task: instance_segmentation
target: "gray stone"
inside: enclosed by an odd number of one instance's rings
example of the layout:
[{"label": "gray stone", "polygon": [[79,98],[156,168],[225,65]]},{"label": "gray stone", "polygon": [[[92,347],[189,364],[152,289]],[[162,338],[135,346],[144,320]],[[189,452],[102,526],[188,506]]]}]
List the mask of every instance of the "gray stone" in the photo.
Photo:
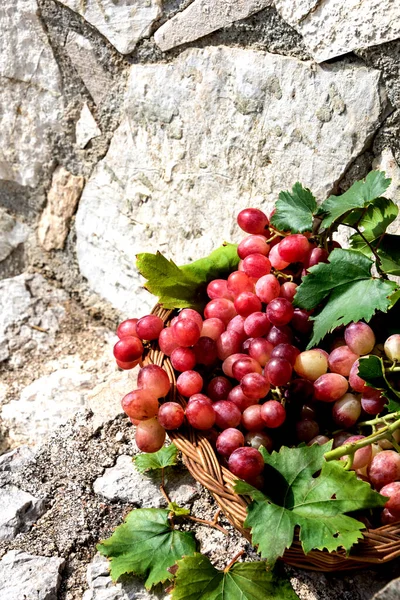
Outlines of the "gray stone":
[{"label": "gray stone", "polygon": [[96,55],[92,43],[87,38],[73,31],[69,31],[66,40],[65,49],[73,65],[96,104],[100,104],[108,93],[113,83],[113,79],[110,73],[106,71]]},{"label": "gray stone", "polygon": [[360,48],[366,48],[394,40],[400,37],[400,3],[390,0],[369,0],[361,2],[343,2],[343,0],[274,0],[276,8],[283,18],[301,34],[309,51],[317,62],[322,62]]},{"label": "gray stone", "polygon": [[[0,179],[13,181],[26,186],[36,186],[44,164],[51,160],[52,145],[50,137],[59,130],[63,107],[60,73],[51,48],[38,15],[38,8],[36,0],[2,0],[0,8],[0,94],[0,130],[2,134],[2,152],[0,156]],[[27,47],[29,47],[29,59],[27,59]]]},{"label": "gray stone", "polygon": [[6,259],[18,246],[26,241],[29,231],[27,226],[8,214],[5,210],[0,208],[0,262]]},{"label": "gray stone", "polygon": [[80,116],[76,124],[76,140],[77,144],[80,148],[84,149],[90,140],[101,135],[101,131],[96,122],[86,102],[82,108]]},{"label": "gray stone", "polygon": [[6,279],[0,282],[0,361],[7,359],[9,355],[7,328],[16,322],[21,321],[28,317],[28,309],[31,303],[31,296],[25,285],[23,276],[18,276],[15,278]]},{"label": "gray stone", "polygon": [[30,527],[45,511],[45,499],[41,498],[37,498],[26,492],[12,485],[6,486],[0,488],[0,540],[12,540],[18,533],[27,531]]},{"label": "gray stone", "polygon": [[178,45],[195,40],[221,28],[231,25],[235,21],[245,18],[255,13],[272,4],[272,0],[194,0],[185,10],[176,14],[173,18],[169,20],[155,32],[154,39],[158,46],[164,51],[168,50]]},{"label": "gray stone", "polygon": [[[136,253],[161,251],[180,265],[205,255],[225,240],[235,241],[240,234],[234,224],[237,211],[252,204],[270,211],[280,190],[291,188],[296,181],[301,181],[321,200],[327,195],[371,137],[379,124],[381,111],[385,104],[378,71],[351,65],[327,65],[322,68],[312,63],[256,51],[221,47],[185,50],[170,64],[132,65],[125,103],[125,117],[114,135],[107,155],[97,166],[82,195],[76,217],[77,253],[80,269],[92,288],[129,316],[146,314],[155,301],[144,289],[134,266]],[[321,112],[330,117],[321,119]]]},{"label": "gray stone", "polygon": [[28,462],[32,460],[34,454],[30,448],[26,445],[22,445],[0,456],[0,472],[11,472],[19,469]]},{"label": "gray stone", "polygon": [[93,420],[96,426],[101,426],[106,422],[113,419],[118,415],[123,413],[121,406],[121,398],[136,388],[136,384],[138,368],[114,373],[104,382],[96,386],[93,390],[88,393],[87,400],[87,405],[93,413]]},{"label": "gray stone", "polygon": [[[149,508],[165,506],[165,500],[160,491],[161,478],[158,472],[147,475],[143,475],[136,469],[130,456],[120,455],[114,467],[105,470],[104,476],[98,478],[94,483],[93,488],[95,492],[110,500],[117,500],[130,503]],[[199,493],[199,486],[187,471],[182,472],[176,468],[165,471],[165,485],[171,500],[181,505],[191,502]]]},{"label": "gray stone", "polygon": [[400,577],[390,582],[381,590],[373,596],[373,600],[398,600],[400,597]]},{"label": "gray stone", "polygon": [[97,554],[87,568],[87,582],[90,588],[85,591],[82,600],[166,600],[170,597],[162,593],[155,593],[147,591],[144,587],[143,580],[132,576],[125,577],[123,583],[113,583],[109,573],[109,563],[107,559]]},{"label": "gray stone", "polygon": [[69,230],[70,221],[76,209],[84,184],[84,178],[82,177],[73,175],[61,166],[56,168],[53,174],[52,183],[47,198],[47,204],[41,216],[38,228],[38,238],[40,243],[45,250],[49,251],[53,249],[63,249]]},{"label": "gray stone", "polygon": [[0,597],[5,600],[57,600],[57,592],[60,584],[61,578],[60,574],[65,562],[63,558],[35,556],[18,550],[10,550],[3,558],[0,562]]},{"label": "gray stone", "polygon": [[152,24],[161,16],[161,0],[118,0],[118,3],[113,0],[87,0],[83,2],[79,0],[60,0],[60,2],[81,15],[86,20],[103,34],[115,47],[121,54],[127,54],[133,51],[138,41],[150,34]]}]

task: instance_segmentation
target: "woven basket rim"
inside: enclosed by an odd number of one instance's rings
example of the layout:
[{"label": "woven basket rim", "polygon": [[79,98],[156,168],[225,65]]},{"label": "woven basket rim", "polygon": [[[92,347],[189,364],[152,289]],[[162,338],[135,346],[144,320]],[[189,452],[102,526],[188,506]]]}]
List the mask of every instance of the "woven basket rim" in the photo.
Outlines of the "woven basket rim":
[{"label": "woven basket rim", "polygon": [[[182,454],[184,462],[192,476],[210,492],[230,523],[251,543],[250,531],[244,527],[248,499],[235,493],[233,489],[233,483],[237,478],[225,467],[221,465],[206,435],[193,429],[188,425],[182,430],[167,433]],[[400,522],[362,531],[363,537],[347,555],[344,549],[333,552],[322,550],[314,550],[304,555],[299,539],[295,539],[291,547],[285,552],[281,560],[292,566],[318,571],[340,571],[357,569],[385,563],[400,557]],[[169,401],[175,401],[186,407],[186,399],[177,392],[175,372],[168,357],[161,352],[157,342],[153,342],[145,350],[143,364],[157,364],[165,369],[171,381],[171,390],[167,397]],[[176,310],[165,309],[158,303],[151,312],[161,317],[166,324]]]}]

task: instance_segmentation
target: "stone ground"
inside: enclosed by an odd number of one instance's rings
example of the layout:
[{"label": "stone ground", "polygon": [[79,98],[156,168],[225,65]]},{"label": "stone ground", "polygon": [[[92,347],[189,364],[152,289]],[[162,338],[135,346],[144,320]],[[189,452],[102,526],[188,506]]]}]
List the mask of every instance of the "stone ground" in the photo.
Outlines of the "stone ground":
[{"label": "stone ground", "polygon": [[[236,240],[233,215],[250,203],[269,210],[281,189],[290,188],[297,179],[312,189],[319,201],[331,192],[340,193],[373,168],[381,168],[394,179],[388,196],[400,202],[400,8],[389,0],[344,4],[339,0],[84,0],[1,0],[0,17],[0,285],[0,600],[145,600],[165,597],[161,589],[149,595],[138,580],[129,576],[116,586],[110,580],[106,561],[96,554],[96,542],[108,535],[133,506],[163,506],[157,482],[134,471],[130,458],[136,453],[131,424],[120,413],[120,397],[134,386],[135,373],[119,373],[110,358],[115,326],[121,317],[145,314],[155,301],[143,290],[134,266],[137,252],[162,250],[178,263],[201,257],[224,239]],[[286,568],[300,600],[398,600],[400,583],[400,563],[396,561],[383,568],[341,575],[327,575]],[[202,549],[220,567],[241,547],[252,560],[254,550],[221,519],[230,536],[203,526],[193,527]],[[168,475],[171,495],[200,517],[213,517],[216,503],[181,467]],[[392,233],[399,232],[399,219],[392,226]]]}]

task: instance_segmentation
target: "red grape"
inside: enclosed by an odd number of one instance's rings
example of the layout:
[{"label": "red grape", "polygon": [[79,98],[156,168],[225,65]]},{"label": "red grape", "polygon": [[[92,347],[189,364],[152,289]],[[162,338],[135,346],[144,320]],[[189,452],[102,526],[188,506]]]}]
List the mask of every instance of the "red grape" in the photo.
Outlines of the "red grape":
[{"label": "red grape", "polygon": [[135,434],[135,440],[138,447],[142,452],[154,453],[161,449],[165,441],[166,434],[164,429],[158,422],[156,418],[154,418],[140,422],[137,426]]},{"label": "red grape", "polygon": [[239,212],[237,218],[237,222],[240,228],[244,231],[251,234],[265,234],[268,228],[269,222],[268,217],[260,210],[256,208],[246,208]]},{"label": "red grape", "polygon": [[167,402],[162,404],[158,411],[158,416],[157,416],[159,424],[166,430],[174,430],[180,427],[183,423],[185,414],[183,409],[178,403],[174,402]]},{"label": "red grape", "polygon": [[164,323],[162,319],[155,315],[148,315],[138,320],[136,327],[136,331],[139,338],[143,340],[151,340],[158,339],[159,336],[164,327]]},{"label": "red grape", "polygon": [[250,447],[245,447],[236,449],[230,456],[228,462],[229,468],[232,473],[238,477],[247,481],[252,479],[261,474],[264,468],[264,461],[260,452],[254,448]]},{"label": "red grape", "polygon": [[188,370],[181,373],[178,377],[176,383],[177,389],[179,393],[186,397],[192,396],[192,395],[200,392],[203,386],[203,379],[201,375],[195,371],[191,370]]},{"label": "red grape", "polygon": [[276,428],[281,426],[284,422],[286,418],[286,412],[284,407],[278,402],[274,400],[271,400],[264,403],[261,407],[261,416],[265,424],[269,428]]},{"label": "red grape", "polygon": [[159,366],[153,364],[143,367],[139,372],[137,382],[138,388],[145,388],[148,390],[158,398],[165,396],[170,391],[170,381],[167,373]]},{"label": "red grape", "polygon": [[242,432],[235,428],[227,428],[219,434],[216,443],[216,448],[219,454],[227,458],[238,448],[244,446],[244,437]]},{"label": "red grape", "polygon": [[153,418],[158,412],[159,405],[157,397],[146,389],[137,389],[125,395],[121,401],[122,408],[127,415],[132,418],[140,421]]},{"label": "red grape", "polygon": [[114,356],[117,360],[121,362],[126,363],[132,362],[140,358],[143,352],[143,345],[141,341],[138,337],[128,336],[130,337],[125,337],[116,343],[113,350]]}]

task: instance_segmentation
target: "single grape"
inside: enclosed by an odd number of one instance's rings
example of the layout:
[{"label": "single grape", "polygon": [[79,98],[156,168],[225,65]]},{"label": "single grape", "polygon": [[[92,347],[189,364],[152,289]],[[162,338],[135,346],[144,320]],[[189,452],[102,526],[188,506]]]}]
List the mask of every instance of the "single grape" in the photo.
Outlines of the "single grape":
[{"label": "single grape", "polygon": [[126,363],[132,362],[140,358],[143,352],[143,345],[141,341],[138,337],[128,336],[130,337],[125,337],[117,342],[114,346],[113,350],[114,356],[117,360],[121,362]]},{"label": "single grape", "polygon": [[344,444],[353,435],[348,432],[342,431],[339,432],[333,435],[333,443],[332,448],[334,449]]},{"label": "single grape", "polygon": [[234,298],[240,294],[244,292],[254,292],[254,284],[249,276],[245,272],[241,271],[233,271],[229,276],[227,282],[227,287],[228,291],[232,294]]},{"label": "single grape", "polygon": [[223,400],[227,399],[229,393],[233,387],[231,383],[226,377],[222,376],[218,376],[211,379],[207,387],[207,395],[214,401]]},{"label": "single grape", "polygon": [[284,422],[286,418],[286,412],[284,407],[278,402],[274,400],[271,400],[264,403],[261,407],[261,416],[265,424],[269,428],[277,428],[281,426]]},{"label": "single grape", "polygon": [[273,348],[271,355],[272,358],[279,358],[286,359],[293,366],[295,362],[297,357],[301,353],[296,347],[291,344],[279,344]]},{"label": "single grape", "polygon": [[372,351],[375,345],[375,336],[370,326],[363,322],[358,322],[356,323],[352,323],[346,327],[344,335],[347,346],[356,354],[360,356],[365,355]]},{"label": "single grape", "polygon": [[239,212],[237,216],[237,222],[240,228],[244,231],[251,234],[264,234],[267,232],[269,223],[268,217],[260,210],[256,208],[248,208]]},{"label": "single grape", "polygon": [[304,419],[297,422],[295,427],[296,429],[296,434],[298,442],[303,442],[308,443],[319,435],[319,427],[318,423],[314,420],[308,419]]},{"label": "single grape", "polygon": [[189,397],[188,401],[188,405],[195,401],[197,401],[201,403],[205,403],[210,405],[211,407],[213,403],[211,399],[212,398],[210,398],[204,394],[200,393],[196,393]]},{"label": "single grape", "polygon": [[384,346],[384,351],[389,360],[394,361],[400,361],[400,334],[393,334],[385,341]]},{"label": "single grape", "polygon": [[233,295],[228,290],[227,285],[227,281],[223,279],[217,279],[210,282],[207,287],[207,295],[211,300],[219,298],[224,298],[229,300],[233,300]]},{"label": "single grape", "polygon": [[323,435],[317,435],[308,442],[307,445],[310,446],[314,444],[323,445],[328,442],[330,441],[328,437]]},{"label": "single grape", "polygon": [[362,410],[360,399],[353,394],[349,393],[345,393],[343,397],[342,397],[333,404],[332,411],[332,416],[335,423],[342,428],[348,429],[354,426],[361,414],[361,408]]},{"label": "single grape", "polygon": [[244,411],[243,410],[241,423],[244,428],[249,431],[262,431],[265,427],[265,423],[261,415],[261,406],[258,404],[247,407]]},{"label": "single grape", "polygon": [[359,360],[356,360],[351,368],[349,376],[349,383],[352,389],[357,392],[361,392],[362,393],[365,389],[366,385],[365,380],[364,380],[358,375],[359,365]]},{"label": "single grape", "polygon": [[176,381],[176,386],[179,393],[186,397],[189,397],[195,394],[200,392],[203,386],[203,379],[201,375],[197,372],[192,370],[188,370],[181,373],[178,377]]},{"label": "single grape", "polygon": [[250,254],[243,260],[242,267],[244,272],[250,277],[255,278],[259,278],[270,273],[271,269],[271,263],[269,259],[265,256],[261,254]]},{"label": "single grape", "polygon": [[154,418],[140,422],[137,426],[135,434],[135,441],[140,451],[150,453],[154,453],[161,449],[164,444],[166,435],[163,427],[158,422],[156,418]]},{"label": "single grape", "polygon": [[234,302],[234,306],[237,313],[242,316],[247,317],[255,312],[260,312],[262,307],[261,301],[255,293],[245,291],[241,293],[235,298]]},{"label": "single grape", "polygon": [[176,339],[172,327],[168,327],[163,329],[160,333],[159,337],[158,342],[160,349],[165,355],[170,356],[175,349],[180,346]]},{"label": "single grape", "polygon": [[127,415],[132,418],[140,421],[153,418],[157,415],[159,405],[157,397],[148,390],[146,389],[137,389],[127,394],[122,398],[121,403],[122,408]]},{"label": "single grape", "polygon": [[186,409],[186,417],[191,426],[196,429],[201,430],[207,430],[211,428],[215,423],[216,415],[213,406],[204,401],[200,400],[192,400],[188,405]]},{"label": "single grape", "polygon": [[293,305],[289,301],[284,298],[279,297],[272,300],[268,305],[266,311],[267,316],[270,322],[274,325],[278,327],[288,324],[293,317],[294,309]]},{"label": "single grape", "polygon": [[264,371],[265,375],[270,383],[274,386],[280,386],[284,385],[288,383],[291,377],[292,373],[292,367],[291,363],[287,360],[282,358],[271,358],[265,367]]},{"label": "single grape", "polygon": [[311,381],[315,381],[323,374],[327,373],[328,367],[328,361],[324,353],[319,348],[302,352],[297,357],[294,366],[295,372],[300,376]]},{"label": "single grape", "polygon": [[279,242],[279,243],[271,248],[269,254],[269,259],[271,263],[272,267],[280,271],[285,269],[285,268],[289,266],[290,263],[284,260],[281,256],[279,252],[279,247],[281,242]]},{"label": "single grape", "polygon": [[242,432],[235,428],[228,428],[220,433],[216,441],[216,448],[218,453],[227,458],[236,450],[240,447],[244,447],[244,437]]},{"label": "single grape", "polygon": [[237,353],[230,356],[223,361],[222,366],[223,373],[228,377],[233,377],[232,367],[233,367],[234,362],[242,358],[248,358],[248,355],[244,353]]},{"label": "single grape", "polygon": [[185,414],[183,409],[178,403],[174,402],[166,402],[160,406],[157,417],[159,423],[164,429],[169,430],[174,430],[179,428],[182,424],[184,420]]},{"label": "single grape", "polygon": [[334,373],[327,373],[320,376],[314,383],[314,393],[315,399],[325,402],[334,402],[343,396],[346,392],[348,388],[348,381],[341,375]]},{"label": "single grape", "polygon": [[158,339],[159,336],[164,327],[164,323],[162,319],[155,315],[148,315],[138,320],[136,327],[136,331],[139,338],[143,340],[151,340]]},{"label": "single grape", "polygon": [[143,367],[139,372],[137,382],[138,387],[141,388],[146,389],[158,398],[166,396],[170,390],[170,381],[167,373],[159,366],[153,364]]},{"label": "single grape", "polygon": [[308,269],[317,264],[321,263],[329,263],[328,259],[329,255],[328,251],[323,248],[316,247],[311,249],[307,255],[304,264],[305,268]]},{"label": "single grape", "polygon": [[240,242],[237,249],[238,255],[241,259],[245,259],[247,255],[256,254],[261,254],[265,256],[268,255],[270,247],[266,240],[265,236],[261,235],[249,235]]},{"label": "single grape", "polygon": [[256,311],[258,312],[254,312],[245,318],[244,325],[244,332],[248,337],[259,338],[267,334],[271,328],[271,324],[266,314],[260,311]]},{"label": "single grape", "polygon": [[[181,372],[190,370],[194,370],[193,369],[196,363],[196,356],[194,350],[187,348],[183,347],[179,347],[172,351],[170,358],[171,362],[174,369]],[[203,337],[199,339],[204,339]]]},{"label": "single grape", "polygon": [[251,340],[249,347],[249,353],[250,357],[254,358],[261,366],[265,366],[271,357],[274,346],[264,338],[260,337],[256,337]]},{"label": "single grape", "polygon": [[296,293],[298,285],[294,283],[294,282],[288,281],[281,284],[280,288],[280,292],[279,296],[284,298],[291,302],[292,302],[293,299]]},{"label": "single grape", "polygon": [[[370,463],[372,456],[372,449],[371,445],[369,445],[364,447],[357,450],[354,454],[354,458],[353,463],[351,467],[352,470],[357,470],[361,469],[365,467]],[[342,445],[346,445],[364,439],[365,436],[359,435],[353,435],[344,440]],[[347,460],[349,455],[344,455],[346,456],[341,457],[341,460]]]},{"label": "single grape", "polygon": [[238,477],[247,481],[252,479],[261,474],[264,468],[264,460],[260,452],[254,448],[250,447],[242,447],[234,451],[230,456],[228,462],[229,468],[232,473]]},{"label": "single grape", "polygon": [[239,385],[231,389],[228,395],[227,399],[235,404],[239,408],[240,412],[244,412],[244,410],[250,406],[258,403],[258,399],[249,398],[244,394],[242,389]]},{"label": "single grape", "polygon": [[265,303],[269,303],[272,300],[280,295],[280,285],[278,280],[273,274],[269,274],[263,276],[259,278],[255,285],[255,290],[256,294],[261,301]]},{"label": "single grape", "polygon": [[383,396],[381,391],[365,386],[361,398],[361,405],[364,411],[368,414],[373,415],[377,415],[382,412],[388,400]]},{"label": "single grape", "polygon": [[136,318],[131,318],[133,319],[128,319],[124,321],[118,326],[116,333],[120,340],[124,337],[130,336],[137,337],[136,326],[138,319]]},{"label": "single grape", "polygon": [[172,326],[176,340],[177,340],[180,346],[184,347],[188,347],[192,346],[197,342],[200,337],[200,328],[196,322],[188,319],[181,319],[176,323]]},{"label": "single grape", "polygon": [[118,367],[124,370],[129,370],[133,368],[139,364],[140,360],[141,359],[136,359],[135,361],[129,362],[123,362],[116,359],[116,364],[117,362]]},{"label": "single grape", "polygon": [[274,346],[284,343],[291,343],[293,339],[293,334],[291,328],[285,325],[281,327],[272,326],[270,330],[266,336],[266,339]]},{"label": "single grape", "polygon": [[300,420],[316,420],[317,418],[317,412],[315,408],[315,404],[311,403],[305,403],[301,405],[300,414]]},{"label": "single grape", "polygon": [[291,318],[290,324],[293,329],[300,334],[306,335],[310,333],[313,327],[313,323],[310,319],[309,313],[305,310],[296,308],[293,313],[292,320]]},{"label": "single grape", "polygon": [[368,470],[368,476],[372,484],[378,491],[383,487],[389,484],[400,480],[400,454],[392,450],[385,450],[385,451],[378,453],[372,460]]},{"label": "single grape", "polygon": [[200,330],[202,329],[203,321],[203,319],[200,313],[193,309],[188,308],[181,310],[181,311],[177,317],[181,320],[186,320],[195,321],[197,324]]},{"label": "single grape", "polygon": [[217,349],[217,345],[215,341],[208,337],[200,337],[197,343],[193,346],[193,350],[195,357],[195,363],[207,366],[211,366],[216,362],[218,353]]},{"label": "single grape", "polygon": [[240,315],[236,315],[228,324],[226,328],[227,331],[234,331],[240,335],[243,342],[245,340],[247,336],[245,332],[244,327],[245,317],[244,317]]},{"label": "single grape", "polygon": [[229,401],[225,400],[221,400],[214,402],[212,407],[215,412],[215,423],[217,427],[224,430],[230,428],[235,428],[240,424],[242,415],[240,411],[237,406],[233,403]]},{"label": "single grape", "polygon": [[240,383],[242,389],[245,395],[251,398],[260,399],[265,397],[268,393],[270,389],[270,385],[268,379],[262,375],[258,373],[247,373],[242,379]]},{"label": "single grape", "polygon": [[269,453],[272,452],[273,446],[273,441],[271,437],[267,433],[263,432],[253,431],[248,431],[245,436],[245,443],[250,446],[259,450],[260,446],[263,446]]},{"label": "single grape", "polygon": [[232,372],[233,376],[237,381],[241,381],[244,376],[249,373],[257,373],[262,374],[262,368],[260,364],[254,359],[250,357],[246,358],[240,359],[234,362],[232,368]]},{"label": "single grape", "polygon": [[233,302],[225,298],[217,298],[210,301],[206,306],[204,310],[204,315],[206,319],[211,318],[217,318],[221,319],[226,326],[233,317],[237,314]]},{"label": "single grape", "polygon": [[[201,331],[201,337],[208,337],[216,341],[225,330],[225,325],[221,319],[217,318],[209,318],[211,319],[206,319],[203,323]],[[236,318],[235,316],[233,320]]]},{"label": "single grape", "polygon": [[397,517],[397,520],[400,520],[400,481],[396,481],[391,483],[390,483],[381,488],[380,494],[389,498],[385,505],[385,508],[390,511],[393,515]]},{"label": "single grape", "polygon": [[300,234],[294,234],[286,237],[279,243],[278,247],[278,251],[281,258],[288,263],[303,262],[309,252],[310,246],[308,239],[304,235]]},{"label": "single grape", "polygon": [[328,363],[330,371],[348,377],[350,374],[351,368],[356,360],[360,357],[356,354],[346,345],[343,345],[333,350],[330,354],[328,359]]},{"label": "single grape", "polygon": [[217,354],[218,358],[223,361],[230,356],[239,352],[241,348],[242,342],[241,335],[232,330],[223,332],[220,337],[216,342]]}]

